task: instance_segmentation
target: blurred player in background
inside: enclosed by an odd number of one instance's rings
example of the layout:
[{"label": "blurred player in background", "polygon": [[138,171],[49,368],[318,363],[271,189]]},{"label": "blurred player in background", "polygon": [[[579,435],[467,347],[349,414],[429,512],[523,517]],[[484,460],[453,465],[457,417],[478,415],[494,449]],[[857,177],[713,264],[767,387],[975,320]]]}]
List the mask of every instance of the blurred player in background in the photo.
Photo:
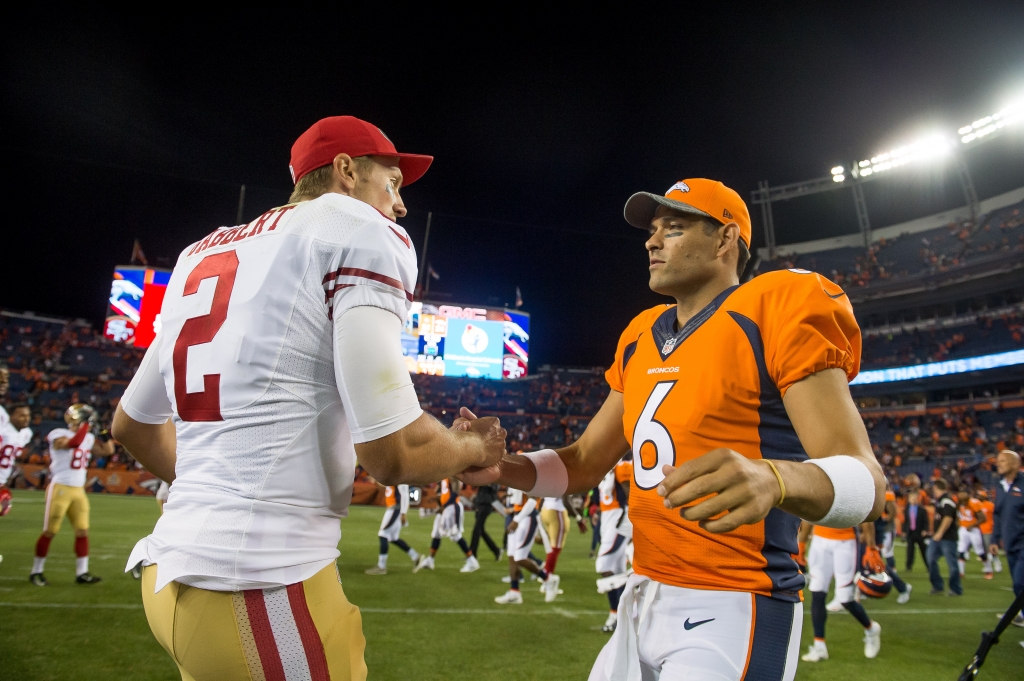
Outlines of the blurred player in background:
[{"label": "blurred player in background", "polygon": [[992,535],[994,527],[994,513],[995,505],[985,490],[980,488],[976,490],[977,499],[979,499],[981,507],[985,514],[985,518],[979,528],[981,532],[986,554],[988,555],[995,573],[1002,573],[1002,563],[997,551],[994,555],[990,549],[992,542]]},{"label": "blurred player in background", "polygon": [[64,419],[68,427],[55,429],[48,434],[51,479],[46,491],[44,515],[44,529],[36,544],[34,560],[29,579],[32,584],[43,587],[48,584],[43,572],[51,540],[60,529],[65,515],[69,518],[75,533],[74,549],[76,556],[75,572],[77,584],[94,584],[102,580],[89,572],[89,545],[90,505],[84,489],[88,463],[92,455],[110,456],[114,451],[113,440],[100,441],[91,431],[97,415],[91,406],[73,403],[65,412]]},{"label": "blurred player in background", "polygon": [[[808,652],[800,658],[806,662],[816,662],[829,659],[825,636],[825,627],[827,616],[826,600],[830,582],[835,578],[835,597],[842,605],[865,629],[864,656],[870,659],[876,657],[880,649],[880,625],[869,618],[862,605],[855,600],[858,545],[857,535],[853,528],[838,529],[821,527],[805,521],[801,525],[797,541],[806,543],[810,534],[812,538],[807,555],[807,561],[812,599],[811,610],[814,638]],[[884,572],[884,565],[874,541],[874,526],[870,523],[863,523],[861,541],[866,544],[865,561],[873,572]],[[871,532],[863,531],[868,526]]]},{"label": "blurred player in background", "polygon": [[465,561],[459,572],[467,573],[478,570],[480,565],[464,538],[465,509],[460,496],[461,484],[458,480],[445,478],[439,484],[439,508],[432,527],[430,552],[421,556],[413,569],[413,573],[425,568],[431,570],[435,569],[434,559],[441,545],[442,538],[446,537],[459,546],[465,556]]},{"label": "blurred player in background", "polygon": [[984,508],[980,500],[974,497],[969,490],[963,489],[957,492],[957,509],[958,529],[957,540],[958,566],[961,577],[965,575],[966,562],[969,558],[971,548],[983,565],[983,574],[986,579],[993,579],[991,562],[984,545],[981,526],[987,519]]},{"label": "blurred player in background", "polygon": [[[17,404],[12,406],[9,414],[0,406],[3,413],[0,417],[0,461],[0,516],[8,515],[12,506],[12,497],[8,484],[14,472],[14,466],[24,447],[32,438],[32,431],[28,426],[31,419],[31,412],[29,406],[25,404]],[[6,372],[6,366],[1,369]],[[0,562],[4,557],[0,555]],[[0,378],[0,383],[5,379]]]},{"label": "blurred player in background", "polygon": [[896,568],[894,551],[895,537],[895,519],[898,512],[896,504],[896,495],[888,481],[885,496],[885,506],[881,517],[875,521],[875,540],[885,564],[885,572],[890,578],[898,594],[897,603],[902,604],[908,602],[913,588],[911,584],[905,582],[900,576]]},{"label": "blurred player in background", "polygon": [[609,603],[609,615],[602,627],[602,632],[614,633],[618,619],[618,607],[625,585],[627,562],[627,547],[632,537],[632,526],[628,516],[628,505],[630,482],[633,476],[633,464],[628,453],[613,469],[606,474],[598,486],[600,520],[600,543],[594,570],[604,579],[621,576],[615,583],[598,580],[599,592],[606,593]]},{"label": "blurred player in background", "polygon": [[400,538],[401,529],[408,525],[407,515],[410,503],[409,494],[409,485],[402,484],[395,486],[385,486],[385,513],[378,534],[380,548],[377,565],[364,571],[367,575],[386,575],[389,549],[389,544],[393,544],[408,555],[415,566],[420,554],[413,548]]},{"label": "blurred player in background", "polygon": [[572,509],[576,523],[582,533],[586,533],[586,525],[573,504],[568,494],[561,497],[547,497],[542,500],[540,515],[541,525],[547,535],[551,549],[547,552],[544,569],[549,575],[555,573],[558,559],[565,542],[569,524],[569,509]]},{"label": "blurred player in background", "polygon": [[115,412],[113,434],[139,462],[174,489],[152,534],[135,545],[125,570],[143,564],[142,599],[153,635],[177,663],[183,679],[247,680],[297,678],[339,681],[366,679],[360,611],[347,600],[336,570],[341,521],[351,501],[356,458],[372,477],[386,485],[430,483],[470,467],[492,464],[503,455],[505,434],[496,418],[448,429],[421,409],[401,349],[400,334],[411,304],[417,273],[411,238],[395,221],[407,213],[400,191],[425,173],[432,157],[400,154],[379,128],[351,116],[322,118],[295,141],[289,167],[295,187],[288,205],[269,210],[248,224],[220,228],[182,252],[169,280],[161,312],[162,327]]},{"label": "blurred player in background", "polygon": [[0,516],[5,515],[10,511],[11,497],[8,484],[13,475],[15,463],[20,456],[24,448],[31,440],[33,432],[29,426],[31,419],[31,410],[27,404],[15,404],[11,408],[5,424],[0,425]]},{"label": "blurred player in background", "polygon": [[493,599],[500,604],[523,604],[520,586],[523,569],[535,575],[541,580],[546,603],[555,600],[559,592],[560,576],[550,575],[531,558],[530,553],[540,527],[538,500],[517,489],[510,489],[508,494],[514,515],[507,526],[510,587],[506,593]]},{"label": "blurred player in background", "polygon": [[607,378],[612,391],[579,440],[564,448],[505,457],[496,469],[469,471],[461,477],[471,484],[496,481],[541,497],[590,490],[631,449],[634,461],[629,507],[635,548],[634,571],[624,587],[617,628],[592,669],[590,680],[647,678],[792,679],[796,671],[803,614],[800,600],[804,579],[793,559],[800,517],[830,528],[850,527],[877,518],[883,508],[885,481],[847,384],[859,371],[861,335],[845,291],[820,275],[801,270],[764,273],[740,287],[739,280],[749,259],[751,232],[749,212],[739,195],[719,182],[697,179],[676,182],[663,196],[641,191],[625,204],[625,221],[648,232],[650,289],[675,299],[676,305],[660,305],[638,315],[623,332]]}]

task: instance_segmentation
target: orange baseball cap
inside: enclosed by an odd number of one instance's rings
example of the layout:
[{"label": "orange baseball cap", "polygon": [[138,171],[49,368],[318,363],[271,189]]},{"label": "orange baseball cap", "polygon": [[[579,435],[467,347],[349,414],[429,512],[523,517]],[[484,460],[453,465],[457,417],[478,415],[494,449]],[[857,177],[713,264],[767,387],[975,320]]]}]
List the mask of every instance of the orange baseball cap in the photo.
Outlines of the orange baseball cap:
[{"label": "orange baseball cap", "polygon": [[638,192],[631,196],[625,205],[624,214],[625,219],[630,225],[645,230],[649,229],[659,205],[686,213],[710,218],[721,224],[735,223],[739,228],[741,240],[750,248],[751,240],[751,222],[747,206],[737,192],[718,181],[700,178],[694,178],[679,181],[672,185],[663,196],[646,192]]}]

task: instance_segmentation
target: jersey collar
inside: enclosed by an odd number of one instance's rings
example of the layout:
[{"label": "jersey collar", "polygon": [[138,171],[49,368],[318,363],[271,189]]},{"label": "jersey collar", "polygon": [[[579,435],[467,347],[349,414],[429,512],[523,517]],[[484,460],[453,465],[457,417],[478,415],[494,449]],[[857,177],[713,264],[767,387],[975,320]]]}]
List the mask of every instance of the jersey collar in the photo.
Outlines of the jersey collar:
[{"label": "jersey collar", "polygon": [[652,336],[659,353],[663,362],[691,335],[711,317],[734,290],[740,286],[736,285],[725,289],[700,311],[688,320],[684,326],[677,332],[675,331],[676,315],[676,306],[672,306],[659,316],[652,328]]}]

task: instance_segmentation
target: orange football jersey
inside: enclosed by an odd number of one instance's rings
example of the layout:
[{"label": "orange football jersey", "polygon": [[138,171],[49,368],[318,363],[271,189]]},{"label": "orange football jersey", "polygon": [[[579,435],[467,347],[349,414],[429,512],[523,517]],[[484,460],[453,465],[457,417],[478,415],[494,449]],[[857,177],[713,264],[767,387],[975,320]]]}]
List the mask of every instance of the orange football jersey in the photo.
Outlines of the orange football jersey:
[{"label": "orange football jersey", "polygon": [[994,527],[994,502],[987,500],[983,500],[979,502],[980,504],[980,508],[985,512],[985,521],[981,523],[980,528],[982,534],[992,534]]},{"label": "orange football jersey", "polygon": [[828,539],[841,540],[856,540],[856,533],[854,528],[831,528],[814,525],[812,535]]},{"label": "orange football jersey", "polygon": [[452,487],[448,479],[443,479],[440,483],[439,498],[440,506],[443,507],[453,503],[456,501],[456,497],[452,492]]},{"label": "orange football jersey", "polygon": [[979,510],[983,510],[982,502],[978,499],[970,498],[965,505],[958,505],[958,509],[957,513],[960,527],[970,527],[976,522],[976,515]]},{"label": "orange football jersey", "polygon": [[627,507],[627,500],[625,490],[622,483],[629,483],[632,479],[632,461],[619,461],[613,469],[613,478],[609,484],[604,481],[598,486],[600,509],[602,512]]},{"label": "orange football jersey", "polygon": [[638,314],[620,337],[614,364],[605,374],[612,389],[624,394],[624,433],[632,448],[634,473],[628,511],[634,527],[635,571],[656,581],[680,587],[749,592],[798,602],[805,581],[791,555],[798,551],[796,537],[800,519],[774,508],[764,521],[724,534],[710,534],[665,506],[655,490],[663,478],[662,467],[666,464],[677,466],[723,446],[748,457],[803,461],[807,458],[781,400],[791,385],[818,371],[840,367],[851,380],[860,368],[861,334],[848,299],[841,288],[818,274],[797,270],[766,273],[741,286],[726,289],[678,330],[675,306],[662,305]]},{"label": "orange football jersey", "polygon": [[384,491],[385,495],[385,504],[386,508],[391,508],[397,504],[397,499],[396,488],[393,486],[386,486]]}]

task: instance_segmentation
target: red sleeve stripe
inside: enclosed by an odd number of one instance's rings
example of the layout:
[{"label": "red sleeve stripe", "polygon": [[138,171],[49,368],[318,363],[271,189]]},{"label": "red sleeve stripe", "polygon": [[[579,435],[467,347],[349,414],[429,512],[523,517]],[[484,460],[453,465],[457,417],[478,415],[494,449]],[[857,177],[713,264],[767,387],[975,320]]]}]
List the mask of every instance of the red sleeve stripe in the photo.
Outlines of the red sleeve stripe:
[{"label": "red sleeve stripe", "polygon": [[404,289],[404,285],[400,280],[384,275],[364,269],[344,267],[326,275],[322,283],[326,285],[340,277],[345,276],[362,278],[379,282],[402,291],[410,302],[413,300],[413,295]]}]

